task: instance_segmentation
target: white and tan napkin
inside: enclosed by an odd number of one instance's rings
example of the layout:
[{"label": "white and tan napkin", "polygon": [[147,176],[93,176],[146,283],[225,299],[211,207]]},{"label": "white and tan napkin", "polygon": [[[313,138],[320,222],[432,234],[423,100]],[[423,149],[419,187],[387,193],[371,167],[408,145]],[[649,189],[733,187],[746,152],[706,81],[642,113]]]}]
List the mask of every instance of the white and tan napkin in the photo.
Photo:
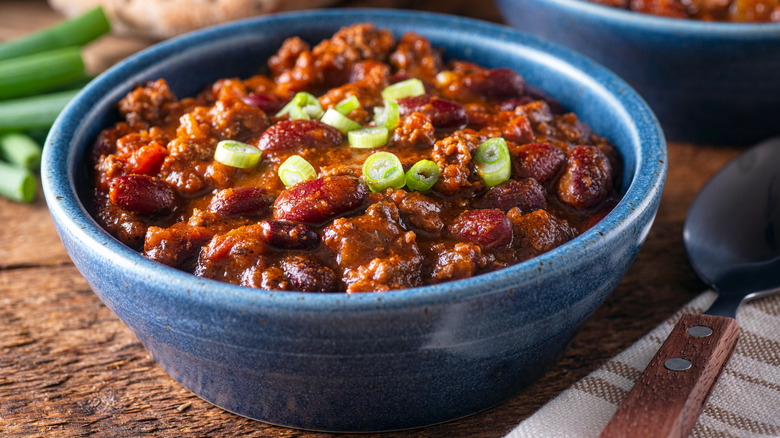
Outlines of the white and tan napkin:
[{"label": "white and tan napkin", "polygon": [[[780,295],[774,295],[743,304],[737,314],[740,330],[739,341],[735,353],[723,373],[692,432],[690,437],[703,438],[762,437],[780,437]],[[506,438],[545,437],[561,438],[597,437],[683,313],[700,313],[714,301],[716,294],[708,291],[694,299],[669,319],[627,349],[575,384],[548,403],[508,434]]]}]

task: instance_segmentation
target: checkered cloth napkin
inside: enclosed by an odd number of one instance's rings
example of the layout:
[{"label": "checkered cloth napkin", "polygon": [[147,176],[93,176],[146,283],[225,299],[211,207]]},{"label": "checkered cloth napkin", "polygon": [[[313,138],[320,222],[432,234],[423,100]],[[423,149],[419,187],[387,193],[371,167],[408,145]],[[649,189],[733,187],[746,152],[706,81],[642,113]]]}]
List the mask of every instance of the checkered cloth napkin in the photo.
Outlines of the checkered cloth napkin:
[{"label": "checkered cloth napkin", "polygon": [[[742,304],[736,317],[740,325],[739,344],[691,433],[691,437],[702,438],[759,437],[780,437],[780,294]],[[702,313],[716,299],[716,293],[709,291],[699,296],[643,338],[559,395],[509,433],[506,438],[543,437],[597,437],[681,316],[685,313]]]}]

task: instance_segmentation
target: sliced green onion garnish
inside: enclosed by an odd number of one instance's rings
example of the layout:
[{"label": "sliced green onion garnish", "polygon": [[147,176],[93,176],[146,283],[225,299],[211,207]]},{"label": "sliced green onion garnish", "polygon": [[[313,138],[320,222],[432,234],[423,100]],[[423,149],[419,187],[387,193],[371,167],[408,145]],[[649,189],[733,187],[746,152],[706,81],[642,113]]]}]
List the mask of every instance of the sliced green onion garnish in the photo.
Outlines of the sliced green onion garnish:
[{"label": "sliced green onion garnish", "polygon": [[360,107],[360,103],[356,96],[353,95],[340,101],[335,107],[335,110],[344,115],[348,114],[354,110]]},{"label": "sliced green onion garnish", "polygon": [[323,114],[323,110],[317,98],[311,94],[306,92],[298,92],[289,103],[288,103],[275,115],[278,117],[288,114],[291,119],[319,119]]},{"label": "sliced green onion garnish", "polygon": [[395,100],[406,97],[411,97],[425,94],[425,88],[423,82],[419,79],[413,78],[393,84],[383,89],[381,93],[384,100]]},{"label": "sliced green onion garnish", "polygon": [[291,187],[300,182],[315,179],[317,175],[316,171],[310,163],[298,155],[292,155],[278,168],[278,175],[286,187]]},{"label": "sliced green onion garnish", "polygon": [[301,108],[291,103],[288,103],[287,106],[282,109],[276,116],[278,117],[285,114],[289,115],[289,119],[293,120],[296,119],[310,119],[309,115],[304,112]]},{"label": "sliced green onion garnish", "polygon": [[0,134],[0,157],[13,164],[20,167],[32,170],[38,169],[40,166],[42,150],[40,145],[29,136],[21,133],[9,132],[10,133]]},{"label": "sliced green onion garnish", "polygon": [[366,183],[373,192],[379,192],[389,187],[396,188],[402,188],[405,184],[405,176],[401,162],[394,154],[387,152],[378,152],[369,156],[363,166],[363,177]]},{"label": "sliced green onion garnish", "polygon": [[306,92],[300,92],[296,94],[293,100],[295,101],[297,105],[304,113],[310,117],[315,119],[319,119],[323,114],[323,110],[317,98],[311,94]]},{"label": "sliced green onion garnish", "polygon": [[0,196],[4,196],[15,201],[28,203],[33,201],[36,193],[36,183],[33,174],[27,169],[19,168],[0,162]]},{"label": "sliced green onion garnish", "polygon": [[363,126],[348,118],[344,115],[336,110],[332,109],[328,109],[322,117],[320,121],[333,127],[346,134],[357,129],[361,129]]},{"label": "sliced green onion garnish", "polygon": [[241,142],[230,140],[223,140],[218,143],[214,156],[214,160],[226,165],[239,168],[249,168],[254,166],[258,163],[262,156],[262,152],[255,147]]},{"label": "sliced green onion garnish", "polygon": [[409,189],[417,191],[426,191],[431,189],[438,180],[440,172],[438,166],[432,160],[420,160],[411,167],[406,173],[405,177],[406,185]]},{"label": "sliced green onion garnish", "polygon": [[482,143],[476,151],[473,159],[475,163],[476,171],[488,187],[492,187],[509,180],[511,173],[511,160],[506,141],[502,138],[492,138]]},{"label": "sliced green onion garnish", "polygon": [[383,126],[389,130],[394,129],[398,123],[399,117],[399,107],[397,101],[386,100],[384,103],[385,107],[374,107],[374,120],[377,127]]},{"label": "sliced green onion garnish", "polygon": [[387,142],[388,136],[388,130],[383,127],[370,127],[351,131],[348,134],[348,141],[351,147],[358,148],[374,148],[382,146]]}]

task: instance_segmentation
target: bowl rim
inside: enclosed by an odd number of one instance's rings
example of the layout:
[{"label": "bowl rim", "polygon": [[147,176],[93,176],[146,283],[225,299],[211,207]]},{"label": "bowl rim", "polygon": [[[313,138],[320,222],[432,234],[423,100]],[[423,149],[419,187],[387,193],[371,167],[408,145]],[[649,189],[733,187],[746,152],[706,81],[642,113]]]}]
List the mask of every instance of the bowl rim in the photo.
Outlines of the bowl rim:
[{"label": "bowl rim", "polygon": [[[597,17],[615,23],[623,23],[630,22],[631,26],[640,26],[651,31],[670,33],[692,33],[710,37],[740,39],[738,38],[753,39],[756,33],[771,36],[780,37],[780,22],[760,22],[752,23],[721,21],[707,21],[695,19],[684,19],[667,17],[637,12],[596,3],[586,0],[535,0],[541,2],[555,4],[562,8],[573,9],[573,15]],[[526,1],[528,0],[498,0],[501,2]]]},{"label": "bowl rim", "polygon": [[[315,312],[377,310],[427,306],[449,301],[475,298],[506,288],[511,277],[561,272],[556,260],[584,251],[588,246],[604,244],[623,233],[658,202],[666,174],[667,153],[665,139],[657,119],[642,98],[620,78],[588,58],[563,47],[507,27],[479,20],[443,14],[405,10],[347,8],[283,13],[251,18],[198,30],[155,44],[117,63],[88,84],[62,111],[50,131],[44,150],[41,171],[44,193],[52,218],[61,227],[96,257],[108,260],[115,267],[147,281],[154,275],[163,275],[154,281],[162,281],[174,298],[210,305],[244,309],[256,306],[269,306],[290,311]],[[621,119],[629,123],[633,149],[637,149],[636,164],[631,181],[618,205],[601,221],[581,235],[561,246],[527,261],[495,271],[464,279],[437,284],[377,293],[311,293],[254,289],[200,277],[147,259],[118,241],[95,222],[80,200],[72,175],[72,159],[76,159],[72,139],[89,118],[91,103],[99,101],[105,88],[149,66],[167,53],[227,35],[243,26],[254,26],[259,29],[263,23],[308,20],[315,20],[321,17],[357,21],[378,21],[377,26],[392,28],[393,24],[381,20],[402,21],[413,19],[424,29],[454,24],[467,25],[480,38],[498,38],[507,43],[534,50],[554,59],[595,85],[613,101]]]}]

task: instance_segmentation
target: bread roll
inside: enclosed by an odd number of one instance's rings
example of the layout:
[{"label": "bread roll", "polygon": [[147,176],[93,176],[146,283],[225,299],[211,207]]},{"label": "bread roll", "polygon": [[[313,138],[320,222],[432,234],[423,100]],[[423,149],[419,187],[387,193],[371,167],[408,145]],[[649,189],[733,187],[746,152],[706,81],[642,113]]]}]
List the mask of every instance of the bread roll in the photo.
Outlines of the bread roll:
[{"label": "bread roll", "polygon": [[156,39],[163,39],[196,29],[224,22],[275,12],[322,7],[336,3],[337,0],[48,0],[52,7],[67,16],[76,15],[101,4],[112,22],[113,29],[116,34],[148,37]]}]

